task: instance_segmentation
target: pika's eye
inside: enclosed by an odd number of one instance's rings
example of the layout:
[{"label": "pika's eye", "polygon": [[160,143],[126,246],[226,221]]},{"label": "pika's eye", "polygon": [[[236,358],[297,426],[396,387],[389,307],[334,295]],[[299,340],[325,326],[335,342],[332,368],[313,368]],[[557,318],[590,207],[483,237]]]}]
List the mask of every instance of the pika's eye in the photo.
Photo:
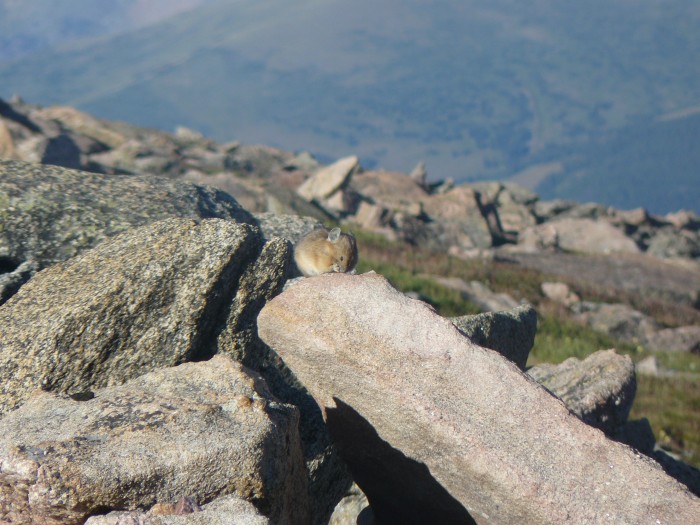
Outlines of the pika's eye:
[{"label": "pika's eye", "polygon": [[344,260],[344,256],[340,256],[339,260],[342,261]]}]

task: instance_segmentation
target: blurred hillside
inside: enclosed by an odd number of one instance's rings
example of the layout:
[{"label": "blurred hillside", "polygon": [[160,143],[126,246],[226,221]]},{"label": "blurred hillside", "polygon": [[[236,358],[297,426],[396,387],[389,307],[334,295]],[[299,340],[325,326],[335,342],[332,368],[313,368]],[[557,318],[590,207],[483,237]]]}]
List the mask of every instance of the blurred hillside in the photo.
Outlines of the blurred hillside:
[{"label": "blurred hillside", "polygon": [[[324,162],[355,151],[366,166],[408,171],[420,160],[426,161],[430,177],[470,181],[509,177],[527,170],[518,180],[548,198],[561,197],[590,200],[626,209],[641,206],[657,214],[698,206],[700,191],[696,167],[700,142],[694,110],[700,103],[700,7],[692,0],[566,3],[544,0],[531,2],[470,0],[466,2],[397,0],[343,2],[307,0],[273,2],[175,2],[158,17],[141,13],[146,2],[129,1],[100,3],[100,9],[80,1],[56,3],[32,1],[0,3],[4,47],[0,45],[0,97],[18,93],[34,102],[70,104],[98,116],[168,130],[184,124],[220,141],[239,138],[292,150],[310,148]],[[12,31],[23,31],[24,39],[45,39],[44,45],[19,47]],[[37,22],[34,36],[20,20]]]}]

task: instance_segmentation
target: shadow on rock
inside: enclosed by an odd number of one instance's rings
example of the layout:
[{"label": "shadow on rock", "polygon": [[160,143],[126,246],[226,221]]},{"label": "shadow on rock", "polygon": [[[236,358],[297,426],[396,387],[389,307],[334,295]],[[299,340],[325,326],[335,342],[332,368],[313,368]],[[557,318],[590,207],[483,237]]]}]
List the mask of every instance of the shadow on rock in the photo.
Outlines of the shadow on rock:
[{"label": "shadow on rock", "polygon": [[376,525],[403,525],[433,523],[448,525],[471,525],[476,523],[466,510],[431,474],[427,466],[409,458],[383,440],[369,422],[350,406],[334,397],[336,408],[326,408],[326,420],[329,431],[339,452],[348,465],[356,482],[367,496],[373,511]]}]

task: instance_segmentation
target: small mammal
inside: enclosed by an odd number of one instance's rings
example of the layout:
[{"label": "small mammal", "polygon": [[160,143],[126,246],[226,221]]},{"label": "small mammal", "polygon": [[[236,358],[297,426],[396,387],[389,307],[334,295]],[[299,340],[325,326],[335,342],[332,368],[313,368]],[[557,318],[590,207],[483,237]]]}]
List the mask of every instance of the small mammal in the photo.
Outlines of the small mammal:
[{"label": "small mammal", "polygon": [[358,261],[358,253],[355,237],[350,233],[341,233],[340,228],[334,228],[329,231],[324,228],[319,228],[306,235],[296,245],[294,251],[294,257],[298,268],[304,276],[312,276],[324,273],[337,272],[353,272]]}]

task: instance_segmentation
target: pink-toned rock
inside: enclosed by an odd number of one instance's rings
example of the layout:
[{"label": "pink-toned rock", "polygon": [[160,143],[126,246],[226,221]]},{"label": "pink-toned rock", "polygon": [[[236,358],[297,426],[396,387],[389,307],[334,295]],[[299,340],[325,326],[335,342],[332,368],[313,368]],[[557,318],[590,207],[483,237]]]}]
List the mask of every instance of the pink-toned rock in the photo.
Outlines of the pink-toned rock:
[{"label": "pink-toned rock", "polygon": [[428,194],[425,189],[404,173],[385,171],[367,171],[352,177],[351,187],[366,198],[391,210],[405,211],[409,207],[427,198]]},{"label": "pink-toned rock", "polygon": [[350,178],[359,168],[359,159],[355,156],[351,156],[339,160],[332,164],[321,169],[303,183],[297,190],[298,194],[305,199],[309,201],[326,199],[342,188],[348,183]]},{"label": "pink-toned rock", "polygon": [[570,288],[566,283],[560,282],[543,282],[541,286],[541,290],[546,297],[554,301],[562,304],[568,306],[581,301],[580,297],[574,292]]},{"label": "pink-toned rock", "polygon": [[266,304],[258,318],[259,335],[275,350],[319,403],[337,446],[369,500],[378,521],[394,523],[563,524],[603,523],[630,524],[646,523],[685,524],[695,522],[700,513],[700,501],[662,471],[659,466],[625,446],[608,440],[602,432],[581,422],[559,401],[498,353],[473,345],[446,319],[441,318],[430,307],[395,291],[383,277],[372,273],[358,276],[335,274],[303,279]]}]

